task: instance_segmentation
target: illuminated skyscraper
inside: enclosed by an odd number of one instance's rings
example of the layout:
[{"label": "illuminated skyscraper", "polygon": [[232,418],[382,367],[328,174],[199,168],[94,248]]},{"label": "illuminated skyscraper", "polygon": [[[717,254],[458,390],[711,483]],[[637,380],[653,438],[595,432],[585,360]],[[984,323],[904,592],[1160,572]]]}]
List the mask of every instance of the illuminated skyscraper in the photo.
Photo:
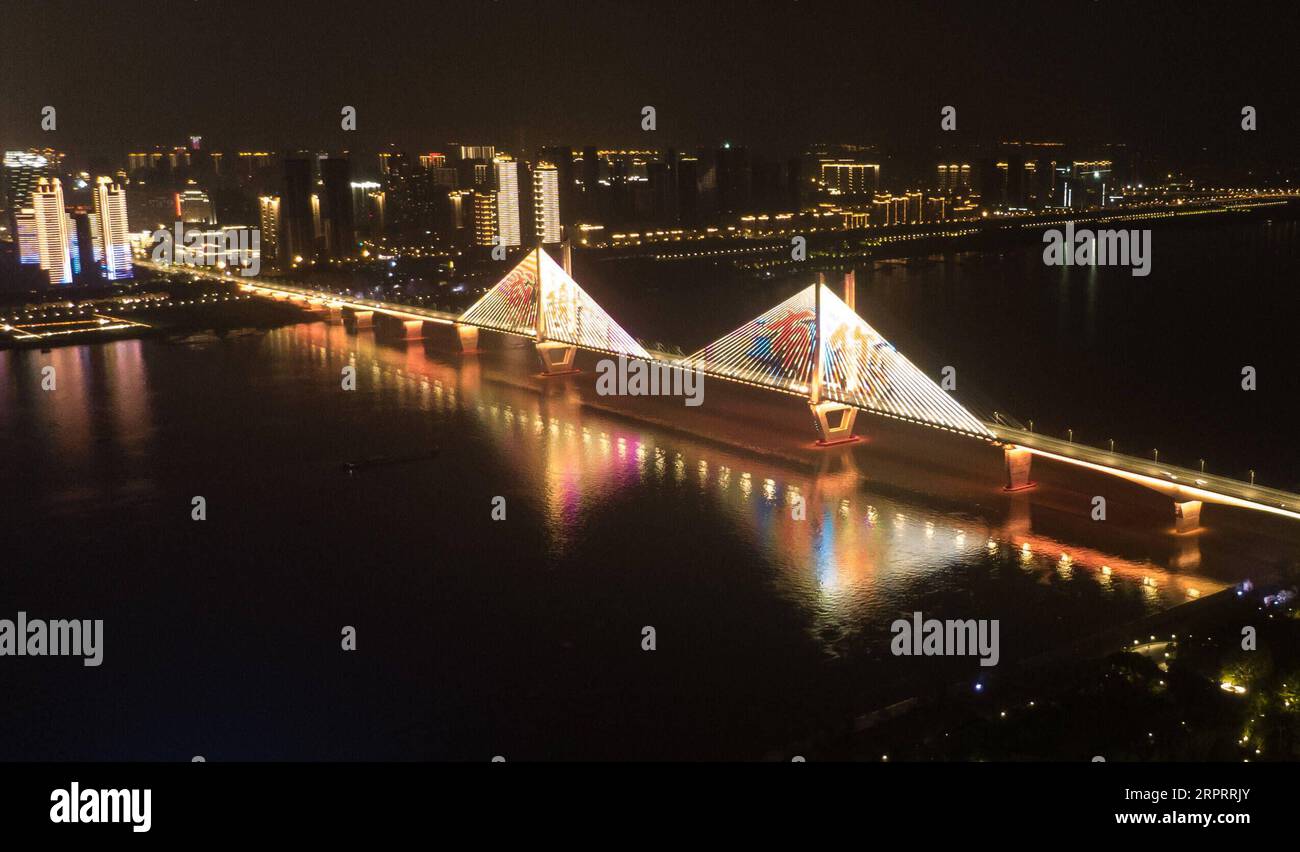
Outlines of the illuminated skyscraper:
[{"label": "illuminated skyscraper", "polygon": [[78,207],[69,217],[70,253],[73,265],[74,276],[81,276],[85,279],[94,280],[99,278],[104,258],[102,239],[100,233],[100,216]]},{"label": "illuminated skyscraper", "polygon": [[53,176],[51,165],[46,157],[38,153],[25,151],[5,151],[3,161],[3,170],[0,174],[0,195],[3,199],[5,211],[23,209],[31,206],[31,196],[39,179]]},{"label": "illuminated skyscraper", "polygon": [[15,226],[20,264],[40,265],[40,249],[38,239],[35,209],[29,208],[19,210],[15,214]]},{"label": "illuminated skyscraper", "polygon": [[95,192],[95,208],[103,251],[103,266],[105,278],[110,281],[129,279],[133,276],[125,191],[120,185],[114,184],[110,178],[100,177],[97,181]]},{"label": "illuminated skyscraper", "polygon": [[259,239],[261,258],[265,260],[273,260],[277,259],[278,238],[280,225],[280,200],[278,196],[260,196],[259,201],[259,221],[260,235]]},{"label": "illuminated skyscraper", "polygon": [[474,243],[479,246],[493,246],[497,245],[498,225],[497,214],[498,208],[497,193],[491,190],[481,190],[474,190],[473,208],[474,216]]},{"label": "illuminated skyscraper", "polygon": [[560,217],[559,184],[559,172],[555,165],[548,163],[539,163],[533,174],[533,205],[536,237],[540,243],[557,243],[561,241],[562,233]]},{"label": "illuminated skyscraper", "polygon": [[499,159],[495,162],[497,183],[497,232],[500,237],[500,244],[507,246],[521,246],[519,183],[518,177],[519,171],[517,161]]},{"label": "illuminated skyscraper", "polygon": [[32,197],[32,205],[35,212],[37,237],[41,268],[48,271],[51,284],[71,284],[73,279],[70,253],[69,220],[65,210],[61,182],[56,178],[52,179],[40,178]]}]

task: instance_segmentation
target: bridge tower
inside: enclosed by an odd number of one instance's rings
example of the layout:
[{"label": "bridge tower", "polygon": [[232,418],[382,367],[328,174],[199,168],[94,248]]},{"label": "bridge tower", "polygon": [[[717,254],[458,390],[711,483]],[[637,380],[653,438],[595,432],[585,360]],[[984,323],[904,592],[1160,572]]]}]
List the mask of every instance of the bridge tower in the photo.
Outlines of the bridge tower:
[{"label": "bridge tower", "polygon": [[[823,360],[824,339],[822,318],[821,295],[824,284],[824,274],[818,272],[818,280],[815,288],[813,333],[814,341],[812,360],[812,380],[810,384],[809,403],[819,437],[818,446],[828,446],[852,442],[858,440],[853,434],[857,411],[855,407],[832,401],[822,400]],[[846,277],[846,293],[851,294],[848,275]]]},{"label": "bridge tower", "polygon": [[[576,345],[548,339],[547,328],[547,313],[545,301],[549,290],[547,286],[547,273],[541,258],[542,250],[540,247],[533,250],[536,256],[537,286],[532,289],[535,301],[536,335],[535,347],[545,376],[558,376],[579,372],[574,365],[577,349]],[[565,252],[565,260],[567,265],[569,255]]]}]

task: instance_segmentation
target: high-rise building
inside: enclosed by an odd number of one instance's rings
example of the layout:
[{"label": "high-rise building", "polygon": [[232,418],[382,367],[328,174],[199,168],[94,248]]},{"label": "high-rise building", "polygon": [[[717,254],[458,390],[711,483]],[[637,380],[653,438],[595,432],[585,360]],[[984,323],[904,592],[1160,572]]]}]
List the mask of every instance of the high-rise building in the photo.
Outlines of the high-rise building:
[{"label": "high-rise building", "polygon": [[[69,248],[69,256],[72,267],[72,272],[75,282],[82,273],[83,265],[81,254],[81,245],[87,245],[90,241],[82,242],[77,218],[87,219],[88,218],[83,212],[76,215],[68,214],[67,219],[67,225],[70,243]],[[83,267],[93,273],[95,266],[87,262]]]},{"label": "high-rise building", "polygon": [[430,173],[418,167],[418,162],[404,152],[391,155],[383,181],[385,198],[384,234],[391,240],[424,243],[434,227],[437,211],[435,192]]},{"label": "high-rise building", "polygon": [[500,238],[499,244],[512,247],[521,245],[519,181],[519,165],[516,161],[499,158],[495,161],[496,172],[497,232]]},{"label": "high-rise building", "polygon": [[280,222],[280,198],[276,196],[260,196],[259,201],[259,223],[260,233],[259,242],[261,259],[275,261],[278,257]]},{"label": "high-rise building", "polygon": [[316,256],[315,243],[315,230],[313,218],[312,161],[304,157],[287,157],[284,162],[284,186],[281,194],[279,239],[281,248],[280,257],[283,266],[314,262]]},{"label": "high-rise building", "polygon": [[971,166],[967,164],[950,163],[952,164],[938,164],[937,169],[937,189],[941,192],[948,194],[961,194],[970,189],[971,183]]},{"label": "high-rise building", "polygon": [[1026,164],[1023,155],[1016,153],[1011,153],[1003,160],[998,163],[998,167],[1005,172],[1003,183],[1005,189],[1004,193],[1006,206],[1012,208],[1024,208],[1026,204]]},{"label": "high-rise building", "polygon": [[216,224],[216,219],[212,203],[207,193],[199,188],[190,188],[176,194],[176,214],[179,221],[191,223]]},{"label": "high-rise building", "polygon": [[270,186],[274,185],[275,154],[268,152],[238,152],[236,156],[235,177],[242,185],[256,182],[259,186],[264,183]]},{"label": "high-rise building", "polygon": [[577,211],[577,200],[579,189],[579,182],[576,172],[573,148],[566,146],[548,146],[541,149],[539,160],[555,165],[558,173],[560,215],[562,224],[571,224]]},{"label": "high-rise building", "polygon": [[474,243],[479,246],[493,246],[497,245],[498,227],[498,216],[497,193],[492,190],[479,189],[474,191],[473,205],[474,225]]},{"label": "high-rise building", "polygon": [[982,157],[976,161],[976,188],[980,195],[980,203],[982,207],[992,210],[1005,207],[1007,198],[1007,164],[990,157]]},{"label": "high-rise building", "polygon": [[1109,195],[1114,187],[1112,176],[1113,161],[1108,160],[1092,160],[1088,161],[1073,161],[1072,166],[1072,185],[1077,194],[1070,206],[1079,207],[1106,207],[1110,202]]},{"label": "high-rise building", "polygon": [[677,160],[676,191],[677,216],[675,224],[685,227],[693,227],[701,223],[701,204],[699,184],[699,160],[695,157],[683,155]]},{"label": "high-rise building", "polygon": [[65,210],[61,182],[56,178],[40,178],[32,196],[32,205],[35,215],[40,267],[48,272],[51,284],[72,284],[73,278],[70,251],[69,218]]},{"label": "high-rise building", "polygon": [[456,189],[458,185],[458,169],[442,166],[435,166],[428,169],[429,177],[432,186],[437,187],[441,187],[449,190]]},{"label": "high-rise building", "polygon": [[924,197],[922,192],[918,190],[912,190],[905,193],[907,201],[907,216],[906,221],[909,223],[919,223],[925,221],[925,217]]},{"label": "high-rise building", "polygon": [[104,277],[110,281],[130,279],[133,275],[125,190],[109,178],[100,176],[97,181],[95,191],[95,212],[103,254]]},{"label": "high-rise building", "polygon": [[331,258],[338,260],[356,255],[350,164],[346,158],[328,158],[320,162],[323,187],[322,200],[322,214],[325,252]]},{"label": "high-rise building", "polygon": [[891,220],[891,224],[905,224],[908,220],[908,198],[905,196],[891,196],[892,211]]},{"label": "high-rise building", "polygon": [[558,168],[552,163],[539,163],[533,173],[533,204],[535,227],[535,234],[539,243],[547,244],[560,242],[562,238],[559,178]]},{"label": "high-rise building", "polygon": [[20,264],[40,265],[40,251],[35,210],[31,208],[19,209],[14,215],[16,236],[19,253]]},{"label": "high-rise building", "polygon": [[5,151],[3,159],[3,168],[0,172],[0,199],[3,203],[3,212],[7,212],[30,207],[32,195],[39,179],[53,177],[53,171],[49,160],[41,154],[28,151]]},{"label": "high-rise building", "polygon": [[495,147],[490,145],[480,146],[469,146],[452,143],[451,148],[455,151],[456,155],[459,160],[476,160],[492,162],[496,155]]},{"label": "high-rise building", "polygon": [[100,218],[97,214],[86,211],[85,208],[78,208],[70,216],[69,232],[71,237],[70,254],[73,264],[74,275],[93,280],[98,279],[104,259],[103,244],[101,236]]},{"label": "high-rise building", "polygon": [[878,226],[890,225],[894,224],[893,215],[892,197],[888,194],[876,194],[873,198],[871,219],[873,223]]},{"label": "high-rise building", "polygon": [[749,154],[746,148],[725,143],[715,151],[715,197],[717,209],[720,213],[740,212],[748,209],[752,198],[752,174]]},{"label": "high-rise building", "polygon": [[872,195],[879,190],[880,166],[876,164],[840,161],[820,161],[820,186],[830,194],[846,196]]},{"label": "high-rise building", "polygon": [[454,237],[458,242],[463,242],[467,228],[472,236],[473,222],[472,217],[474,192],[470,190],[458,190],[448,192],[448,204],[451,229],[450,236]]},{"label": "high-rise building", "polygon": [[376,239],[383,236],[384,232],[383,212],[385,195],[381,184],[373,181],[354,182],[350,184],[351,189],[354,227],[357,236],[372,239]]}]

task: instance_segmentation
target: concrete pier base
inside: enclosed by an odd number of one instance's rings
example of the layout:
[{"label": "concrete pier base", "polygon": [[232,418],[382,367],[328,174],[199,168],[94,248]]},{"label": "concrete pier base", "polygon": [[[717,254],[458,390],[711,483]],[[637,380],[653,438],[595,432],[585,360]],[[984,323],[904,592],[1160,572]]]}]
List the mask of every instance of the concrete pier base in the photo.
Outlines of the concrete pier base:
[{"label": "concrete pier base", "polygon": [[1008,446],[1003,448],[1006,476],[1004,490],[1011,491],[1018,491],[1032,488],[1034,484],[1030,479],[1032,452],[1024,447],[1014,446]]},{"label": "concrete pier base", "polygon": [[542,365],[543,373],[548,376],[569,374],[579,372],[573,367],[576,354],[576,347],[571,345],[552,341],[543,341],[535,344],[538,355]]},{"label": "concrete pier base", "polygon": [[857,440],[853,433],[857,409],[840,403],[832,402],[822,402],[808,405],[814,416],[815,425],[819,437],[817,442],[820,447],[846,443]]},{"label": "concrete pier base", "polygon": [[403,335],[402,339],[409,341],[422,340],[425,335],[424,331],[425,323],[423,320],[416,319],[402,320],[403,328]]},{"label": "concrete pier base", "polygon": [[345,318],[345,323],[349,317],[351,321],[347,323],[350,330],[354,332],[364,329],[370,329],[374,327],[374,311],[361,311],[353,310],[346,313]]},{"label": "concrete pier base", "polygon": [[1178,533],[1184,533],[1193,532],[1200,529],[1200,515],[1203,503],[1199,499],[1189,501],[1174,501],[1175,528]]},{"label": "concrete pier base", "polygon": [[459,340],[460,346],[460,351],[465,354],[469,354],[478,352],[479,328],[475,326],[457,323],[455,326]]}]

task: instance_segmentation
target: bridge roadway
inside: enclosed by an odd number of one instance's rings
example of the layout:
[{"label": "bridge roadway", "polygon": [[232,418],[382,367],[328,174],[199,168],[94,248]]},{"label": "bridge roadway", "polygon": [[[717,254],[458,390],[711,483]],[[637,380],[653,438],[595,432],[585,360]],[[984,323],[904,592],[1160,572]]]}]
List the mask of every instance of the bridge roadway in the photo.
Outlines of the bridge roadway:
[{"label": "bridge roadway", "polygon": [[1258,510],[1300,520],[1300,495],[1250,483],[1097,448],[1011,427],[999,423],[985,422],[986,427],[1002,442],[1022,447],[1043,458],[1095,470],[1146,486],[1169,496],[1177,502],[1198,501]]},{"label": "bridge roadway", "polygon": [[[1119,477],[1155,490],[1172,498],[1175,502],[1198,501],[1260,511],[1300,520],[1300,495],[1221,476],[1201,472],[1059,439],[985,420],[985,425],[1001,445],[1023,447],[1035,455],[1052,461],[1074,465]],[[453,326],[459,323],[459,315],[420,307],[340,295],[280,282],[271,282],[258,278],[218,273],[204,268],[174,267],[135,259],[137,265],[164,272],[181,270],[199,277],[240,285],[258,294],[274,298],[277,294],[305,299],[317,305],[386,314],[404,320],[419,320]],[[647,349],[656,360],[677,362],[679,356]]]}]

